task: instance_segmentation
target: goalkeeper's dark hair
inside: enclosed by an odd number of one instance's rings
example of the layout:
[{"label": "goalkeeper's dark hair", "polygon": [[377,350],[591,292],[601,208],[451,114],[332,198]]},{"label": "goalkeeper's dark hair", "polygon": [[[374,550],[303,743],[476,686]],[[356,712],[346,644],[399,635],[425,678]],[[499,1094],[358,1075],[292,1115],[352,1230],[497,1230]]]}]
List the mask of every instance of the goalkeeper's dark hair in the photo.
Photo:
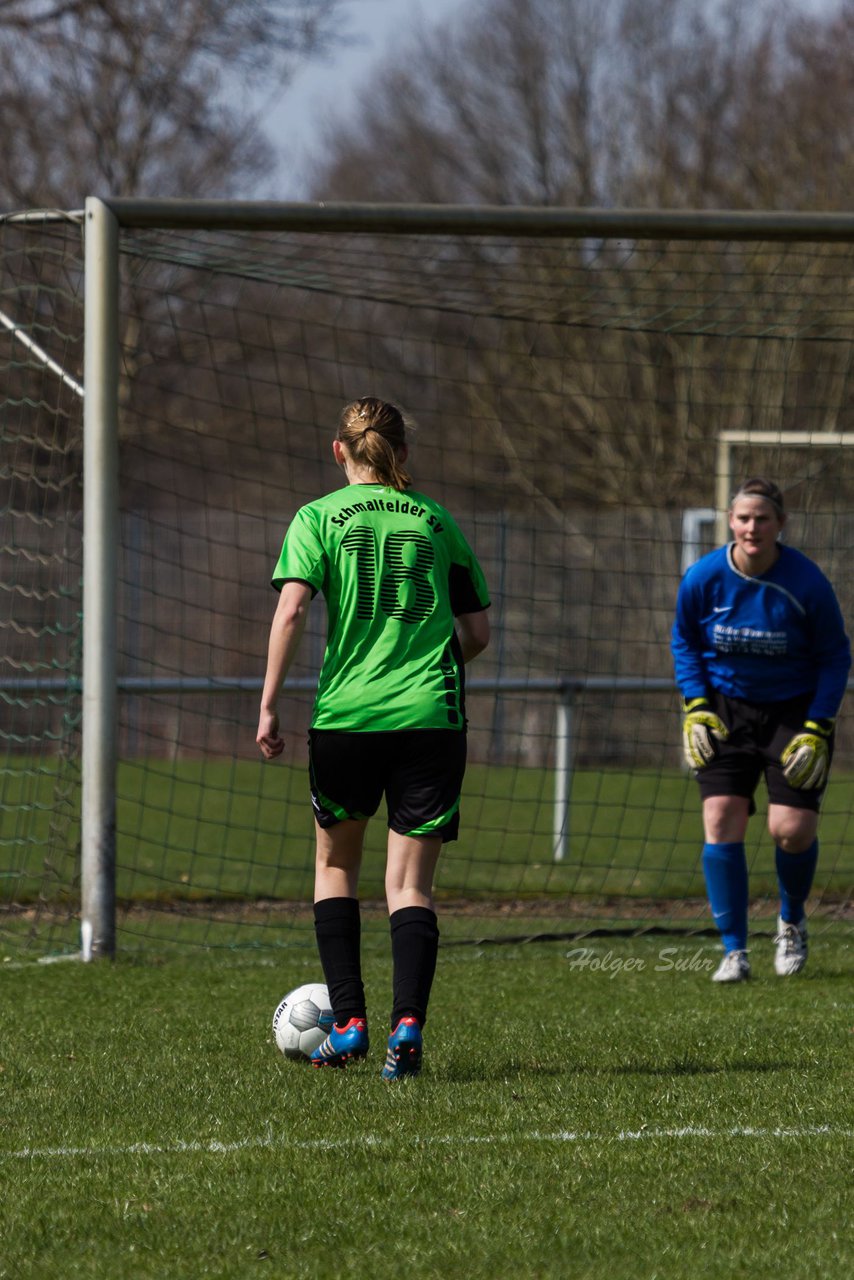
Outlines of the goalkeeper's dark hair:
[{"label": "goalkeeper's dark hair", "polygon": [[412,485],[412,479],[402,464],[400,453],[406,446],[406,425],[402,411],[397,406],[374,397],[364,397],[345,406],[340,415],[338,437],[358,467],[370,469],[382,485],[401,491]]},{"label": "goalkeeper's dark hair", "polygon": [[783,494],[778,485],[765,477],[753,477],[745,480],[739,487],[733,496],[730,505],[731,509],[738,499],[748,497],[758,497],[767,501],[774,507],[776,515],[782,520],[786,514]]}]

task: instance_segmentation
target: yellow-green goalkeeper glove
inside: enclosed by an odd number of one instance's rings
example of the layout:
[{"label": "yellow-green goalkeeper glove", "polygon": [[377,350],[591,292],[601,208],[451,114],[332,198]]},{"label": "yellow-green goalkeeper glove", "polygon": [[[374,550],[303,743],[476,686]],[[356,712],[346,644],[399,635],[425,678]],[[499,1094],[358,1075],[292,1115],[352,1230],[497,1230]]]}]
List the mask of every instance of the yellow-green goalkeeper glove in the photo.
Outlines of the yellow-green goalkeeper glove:
[{"label": "yellow-green goalkeeper glove", "polygon": [[683,699],[682,709],[684,717],[682,725],[683,747],[684,758],[689,768],[698,769],[711,762],[717,753],[717,742],[726,740],[729,736],[729,731],[720,718],[712,711],[708,701],[704,696],[691,699]]},{"label": "yellow-green goalkeeper glove", "polygon": [[784,775],[789,785],[796,789],[810,790],[822,787],[827,779],[830,759],[829,744],[834,726],[833,719],[806,720],[801,731],[794,735],[784,749],[780,757]]}]

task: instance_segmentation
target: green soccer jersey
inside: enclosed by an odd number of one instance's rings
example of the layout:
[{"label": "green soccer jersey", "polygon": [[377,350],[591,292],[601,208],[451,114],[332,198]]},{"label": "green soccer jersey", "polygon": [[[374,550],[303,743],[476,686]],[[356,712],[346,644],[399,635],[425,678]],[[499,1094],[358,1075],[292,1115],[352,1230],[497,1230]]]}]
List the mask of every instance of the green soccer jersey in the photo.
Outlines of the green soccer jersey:
[{"label": "green soccer jersey", "polygon": [[486,609],[489,602],[483,571],[454,520],[440,504],[418,492],[393,490],[375,483],[350,485],[300,508],[289,528],[271,581],[277,590],[288,580],[304,581],[325,596],[328,612],[327,642],[312,719],[314,728],[363,731],[440,728],[464,729],[464,688],[462,656],[454,630],[454,615]]}]

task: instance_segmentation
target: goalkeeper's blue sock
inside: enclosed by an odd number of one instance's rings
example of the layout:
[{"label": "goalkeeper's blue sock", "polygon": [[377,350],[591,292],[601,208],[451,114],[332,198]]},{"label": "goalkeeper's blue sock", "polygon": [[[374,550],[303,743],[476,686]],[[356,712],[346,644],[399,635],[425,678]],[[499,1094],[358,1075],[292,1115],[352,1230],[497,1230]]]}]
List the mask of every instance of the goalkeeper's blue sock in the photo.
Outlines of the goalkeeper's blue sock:
[{"label": "goalkeeper's blue sock", "polygon": [[721,934],[725,951],[745,950],[747,943],[748,879],[744,842],[704,843],[702,860],[710,908],[717,927]]},{"label": "goalkeeper's blue sock", "polygon": [[777,846],[775,852],[776,869],[781,901],[781,918],[784,923],[800,924],[805,915],[805,903],[812,885],[818,859],[819,843],[817,839],[804,852],[791,854]]}]

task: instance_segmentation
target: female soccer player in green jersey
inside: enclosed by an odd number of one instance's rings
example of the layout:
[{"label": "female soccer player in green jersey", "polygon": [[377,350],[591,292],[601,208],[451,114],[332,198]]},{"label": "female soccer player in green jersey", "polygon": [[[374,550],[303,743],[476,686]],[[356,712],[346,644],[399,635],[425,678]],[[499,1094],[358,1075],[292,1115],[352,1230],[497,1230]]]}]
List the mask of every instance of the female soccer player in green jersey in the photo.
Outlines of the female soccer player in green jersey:
[{"label": "female soccer player in green jersey", "polygon": [[309,775],[316,830],[315,931],[336,1024],[312,1057],[313,1065],[340,1067],[368,1052],[368,1026],[360,959],[359,876],[366,825],[385,794],[389,826],[385,888],[390,917],[393,975],[391,1028],[383,1078],[394,1079],[420,1071],[423,1027],[436,964],[439,934],[431,887],[442,844],[458,837],[460,794],[467,756],[463,666],[489,643],[488,596],[482,569],[450,514],[432,498],[411,489],[404,419],[398,407],[369,396],[344,407],[332,449],[348,485],[299,509],[289,528],[271,581],[281,595],[272,624],[256,742],[268,761],[283,752],[276,702],[302,634],[310,601],[317,592],[324,594],[328,615],[327,641],[309,733]]}]

